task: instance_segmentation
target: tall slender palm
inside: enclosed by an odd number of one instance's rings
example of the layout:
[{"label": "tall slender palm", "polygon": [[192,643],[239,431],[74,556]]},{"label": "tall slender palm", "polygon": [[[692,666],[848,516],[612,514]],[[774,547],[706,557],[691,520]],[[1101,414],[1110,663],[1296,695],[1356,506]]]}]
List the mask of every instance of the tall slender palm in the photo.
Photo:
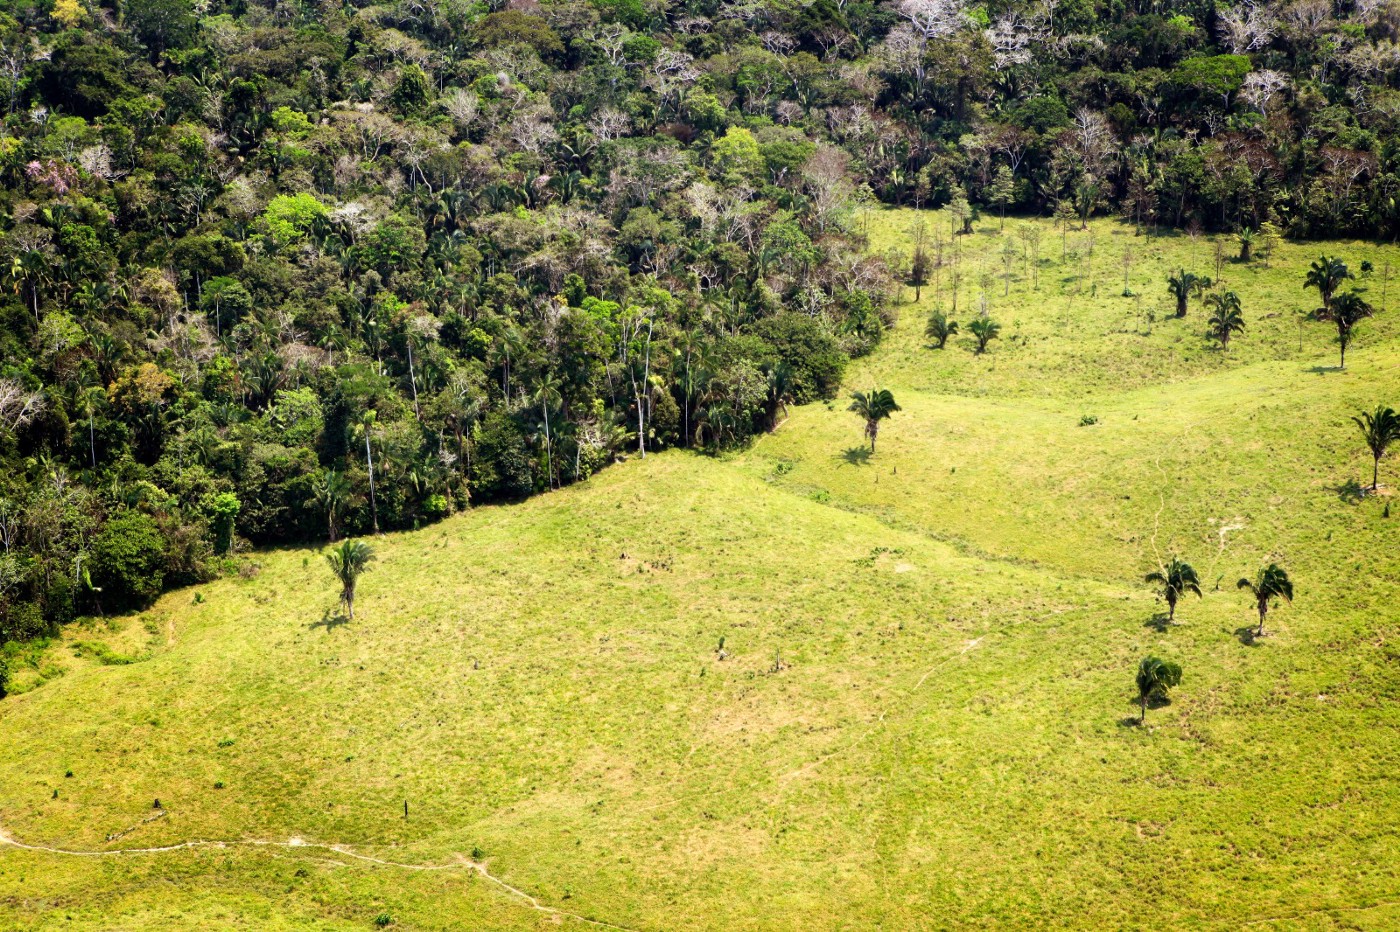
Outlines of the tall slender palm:
[{"label": "tall slender palm", "polygon": [[547,463],[548,483],[552,490],[555,486],[555,473],[552,460],[553,450],[553,441],[550,422],[550,409],[563,403],[559,380],[551,373],[545,372],[532,398],[532,402],[540,407],[543,417]]},{"label": "tall slender palm", "polygon": [[1315,288],[1319,291],[1323,311],[1330,311],[1334,294],[1344,281],[1353,277],[1345,263],[1339,259],[1322,255],[1318,260],[1310,264],[1309,270],[1305,276],[1304,288]]},{"label": "tall slender palm", "polygon": [[1210,284],[1210,278],[1180,269],[1175,273],[1168,276],[1168,290],[1176,300],[1176,317],[1186,317],[1188,300],[1191,295],[1202,293]]},{"label": "tall slender palm", "polygon": [[865,422],[865,436],[869,439],[872,453],[874,453],[881,420],[889,418],[894,412],[901,410],[890,391],[885,389],[877,389],[866,393],[858,392],[851,394],[852,402],[848,409],[858,414]]},{"label": "tall slender palm", "polygon": [[354,425],[354,431],[357,437],[363,436],[365,446],[372,513],[372,521],[373,531],[377,536],[380,532],[377,517],[377,504],[374,465],[372,455],[371,441],[374,427],[377,420],[377,411],[370,409],[363,413],[361,420]]},{"label": "tall slender palm", "polygon": [[1226,291],[1222,293],[1213,293],[1205,297],[1205,304],[1213,311],[1207,322],[1212,337],[1220,342],[1222,350],[1227,350],[1232,334],[1245,331],[1245,323],[1242,315],[1240,298],[1235,291]]},{"label": "tall slender palm", "polygon": [[367,568],[369,562],[374,559],[373,549],[363,541],[347,539],[326,555],[329,565],[342,586],[341,601],[346,607],[349,620],[354,621],[354,602],[358,578]]},{"label": "tall slender palm", "polygon": [[1180,683],[1182,676],[1181,667],[1176,663],[1162,660],[1154,656],[1150,656],[1141,660],[1136,676],[1136,684],[1139,692],[1140,712],[1140,723],[1144,723],[1148,700],[1155,695],[1165,696],[1169,691]]},{"label": "tall slender palm", "polygon": [[335,543],[337,539],[337,521],[339,510],[349,490],[349,483],[343,474],[333,469],[327,469],[313,484],[313,493],[317,502],[326,514],[329,543]]},{"label": "tall slender palm", "polygon": [[1275,563],[1271,563],[1258,571],[1253,579],[1242,578],[1237,581],[1237,589],[1248,590],[1255,599],[1259,620],[1256,637],[1262,637],[1264,632],[1264,623],[1272,601],[1282,598],[1290,602],[1293,598],[1293,586],[1286,571]]},{"label": "tall slender palm", "polygon": [[1179,601],[1186,593],[1193,593],[1201,597],[1200,582],[1197,573],[1190,564],[1174,556],[1165,566],[1145,576],[1145,582],[1159,584],[1162,588],[1162,595],[1169,607],[1169,623],[1174,623],[1174,612]]},{"label": "tall slender palm", "polygon": [[1359,429],[1373,457],[1373,481],[1371,487],[1373,492],[1378,490],[1378,473],[1379,463],[1387,451],[1391,443],[1400,440],[1400,417],[1391,407],[1378,405],[1374,413],[1364,412],[1351,418]]},{"label": "tall slender palm", "polygon": [[1329,297],[1323,307],[1316,309],[1312,315],[1314,319],[1333,323],[1337,329],[1340,348],[1340,359],[1339,368],[1345,369],[1345,356],[1355,325],[1361,321],[1374,315],[1375,310],[1355,291]]}]

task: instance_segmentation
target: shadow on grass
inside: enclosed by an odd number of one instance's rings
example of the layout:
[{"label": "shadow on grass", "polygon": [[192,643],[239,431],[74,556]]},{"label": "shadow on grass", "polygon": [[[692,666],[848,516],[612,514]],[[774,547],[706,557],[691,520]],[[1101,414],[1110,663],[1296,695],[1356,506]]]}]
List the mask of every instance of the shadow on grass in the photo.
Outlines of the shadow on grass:
[{"label": "shadow on grass", "polygon": [[338,627],[344,626],[349,624],[349,619],[343,614],[336,614],[332,615],[331,611],[326,611],[320,620],[309,624],[307,628],[312,629],[323,627],[329,632]]},{"label": "shadow on grass", "polygon": [[1325,375],[1344,371],[1340,366],[1314,365],[1305,371],[1317,375]]},{"label": "shadow on grass", "polygon": [[1366,491],[1356,479],[1352,478],[1333,488],[1342,502],[1349,504],[1359,504],[1363,499]]},{"label": "shadow on grass", "polygon": [[1242,645],[1252,647],[1257,646],[1262,642],[1262,638],[1258,637],[1256,626],[1250,625],[1235,629],[1234,634],[1237,639]]},{"label": "shadow on grass", "polygon": [[871,452],[868,447],[862,446],[848,448],[841,454],[841,458],[849,465],[861,466],[868,465],[871,456]]},{"label": "shadow on grass", "polygon": [[1164,633],[1175,626],[1167,613],[1157,612],[1146,621],[1143,626],[1147,628],[1151,628],[1159,633]]},{"label": "shadow on grass", "polygon": [[[1135,697],[1128,701],[1134,711],[1133,714],[1119,720],[1119,727],[1137,727],[1144,724],[1140,719],[1140,700]],[[1149,698],[1146,705],[1149,711],[1161,709],[1171,704],[1171,698],[1158,695]]]}]

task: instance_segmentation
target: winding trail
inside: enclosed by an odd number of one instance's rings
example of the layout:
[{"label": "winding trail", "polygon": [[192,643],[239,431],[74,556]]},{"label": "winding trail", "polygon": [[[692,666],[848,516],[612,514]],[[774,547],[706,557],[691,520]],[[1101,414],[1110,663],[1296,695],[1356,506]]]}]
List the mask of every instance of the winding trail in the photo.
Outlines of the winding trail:
[{"label": "winding trail", "polygon": [[584,916],[544,904],[535,897],[491,874],[484,863],[458,855],[454,860],[439,864],[420,864],[388,860],[360,853],[346,845],[307,841],[295,835],[286,841],[263,839],[217,840],[193,840],[162,846],[119,848],[100,850],[69,849],[25,843],[13,838],[0,824],[0,846],[63,856],[80,857],[111,857],[129,855],[158,854],[198,848],[225,849],[235,847],[255,847],[328,851],[345,858],[376,865],[412,871],[466,870],[474,873],[522,902],[530,909],[552,916],[618,932],[640,932],[631,928]]}]

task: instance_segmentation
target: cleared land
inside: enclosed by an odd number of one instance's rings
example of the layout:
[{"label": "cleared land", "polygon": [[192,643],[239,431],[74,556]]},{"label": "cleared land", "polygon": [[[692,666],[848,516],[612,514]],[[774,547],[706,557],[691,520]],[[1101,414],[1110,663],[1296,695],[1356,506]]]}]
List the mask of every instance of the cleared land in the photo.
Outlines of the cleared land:
[{"label": "cleared land", "polygon": [[[1266,265],[1225,263],[1226,286],[1240,293],[1249,327],[1226,355],[1207,344],[1198,300],[1185,320],[1168,319],[1167,269],[1215,273],[1210,239],[1140,237],[1107,221],[1066,239],[1043,223],[1038,291],[1025,257],[1002,264],[1022,222],[985,220],[961,243],[959,320],[969,320],[982,291],[1004,331],[986,356],[974,356],[962,335],[937,352],[922,337],[926,312],[951,303],[947,268],[873,355],[852,367],[850,388],[890,387],[901,405],[870,458],[844,402],[796,409],[777,433],[725,460],[672,452],[612,467],[588,483],[511,507],[478,509],[419,532],[382,538],[351,625],[329,624],[336,594],[315,550],[256,554],[257,573],[171,594],[142,616],[74,628],[0,707],[0,831],[20,842],[79,852],[157,847],[197,840],[274,842],[90,857],[0,846],[0,926],[7,928],[371,928],[382,914],[402,928],[531,928],[593,919],[631,930],[1005,926],[1393,928],[1400,920],[1400,788],[1396,782],[1400,559],[1385,496],[1358,496],[1371,464],[1347,417],[1378,402],[1400,405],[1400,314],[1363,322],[1343,373],[1325,325],[1297,323],[1303,268],[1322,246],[1280,245]],[[1233,581],[1273,558],[1290,568],[1299,598],[1270,615],[1270,636],[1255,643],[1242,632],[1255,618]],[[1175,552],[1196,564],[1206,591],[1167,628],[1141,575]],[[1180,661],[1187,676],[1171,702],[1135,728],[1131,671],[1146,652]],[[1395,249],[1328,243],[1353,266],[1376,263],[1367,296],[1378,305]],[[911,212],[871,214],[873,245],[908,249]],[[1124,249],[1140,298],[1122,296]]]}]

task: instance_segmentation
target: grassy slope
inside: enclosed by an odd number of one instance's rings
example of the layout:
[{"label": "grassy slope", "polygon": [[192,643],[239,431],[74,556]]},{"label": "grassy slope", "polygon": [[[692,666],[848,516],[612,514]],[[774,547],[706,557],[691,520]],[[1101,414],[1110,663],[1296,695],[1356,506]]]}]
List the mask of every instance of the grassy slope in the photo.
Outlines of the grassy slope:
[{"label": "grassy slope", "polygon": [[[335,597],[314,551],[260,554],[261,574],[174,594],[123,630],[75,632],[73,640],[148,641],[149,660],[121,667],[63,655],[67,675],[0,705],[0,827],[26,841],[81,849],[164,844],[194,838],[309,838],[408,863],[444,863],[479,848],[494,874],[565,910],[638,929],[1057,925],[1220,924],[1303,914],[1300,927],[1386,927],[1400,920],[1395,809],[1395,531],[1373,499],[1349,503],[1337,490],[1367,468],[1344,416],[1376,400],[1400,401],[1400,328],[1385,318],[1365,324],[1347,373],[1311,370],[1333,353],[1319,328],[1297,349],[1301,249],[1286,247],[1269,268],[1228,269],[1252,325],[1227,360],[1201,344],[1199,305],[1185,322],[1167,320],[1161,270],[1178,263],[1209,271],[1211,244],[1184,237],[1143,242],[1106,223],[1094,228],[1098,294],[1078,294],[1049,232],[1039,293],[1018,277],[990,309],[1008,325],[989,357],[923,348],[921,315],[940,297],[931,289],[851,381],[892,387],[902,405],[872,459],[854,450],[860,426],[840,405],[800,408],[780,431],[729,462],[670,453],[614,467],[587,484],[510,508],[483,508],[420,532],[384,538],[353,626],[319,626]],[[335,865],[324,851],[234,847],[85,860],[0,847],[0,927],[366,927],[383,911],[408,928],[520,928],[553,923],[469,872]],[[1248,647],[1235,634],[1252,619],[1232,580],[1272,555],[1287,560],[1301,597],[1271,619],[1272,637]],[[1167,552],[1181,552],[1201,569],[1209,592],[1165,632],[1150,625],[1159,607],[1136,579]],[[1188,676],[1173,705],[1151,713],[1148,730],[1127,727],[1132,666],[1149,650],[1183,661]],[[1001,241],[986,223],[963,261],[997,268]],[[1119,297],[1123,245],[1135,249],[1142,301]],[[877,246],[900,241],[910,215],[887,212],[871,222]],[[110,844],[103,839],[147,817],[157,796],[171,813]],[[1379,251],[1342,247],[1352,264]]]}]

